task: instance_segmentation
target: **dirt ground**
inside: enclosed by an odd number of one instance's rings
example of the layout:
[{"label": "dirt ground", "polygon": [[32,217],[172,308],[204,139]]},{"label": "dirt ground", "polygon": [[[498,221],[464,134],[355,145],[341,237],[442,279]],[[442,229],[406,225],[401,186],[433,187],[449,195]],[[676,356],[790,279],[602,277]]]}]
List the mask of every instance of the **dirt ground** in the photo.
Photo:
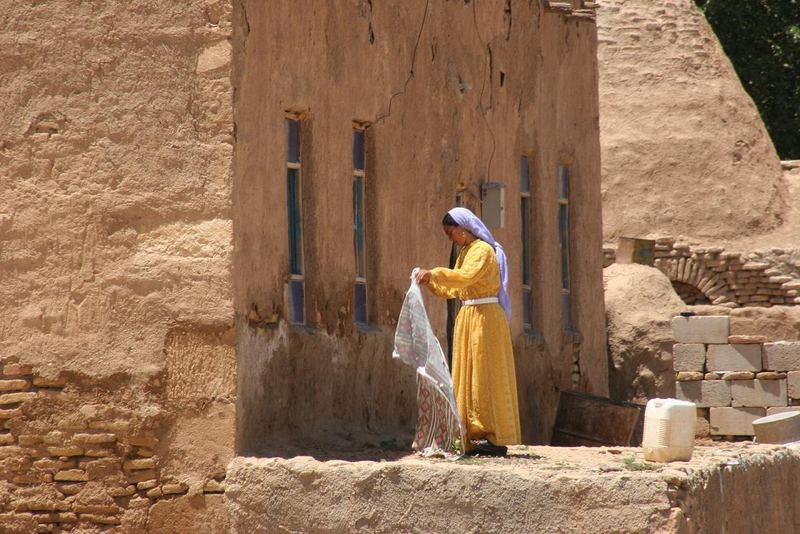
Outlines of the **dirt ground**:
[{"label": "dirt ground", "polygon": [[738,441],[725,441],[699,437],[695,442],[692,460],[664,463],[646,461],[642,447],[618,447],[612,446],[590,447],[558,447],[542,445],[525,445],[509,446],[507,457],[466,456],[458,458],[423,457],[411,450],[397,448],[394,442],[385,443],[385,447],[366,447],[358,450],[323,448],[302,449],[299,445],[280,448],[275,457],[287,460],[301,459],[319,462],[418,462],[456,466],[475,465],[543,473],[566,471],[584,475],[617,472],[638,472],[655,474],[676,471],[690,472],[713,465],[723,465],[733,459],[767,451],[784,450],[785,446],[759,444],[752,440],[742,438]]}]

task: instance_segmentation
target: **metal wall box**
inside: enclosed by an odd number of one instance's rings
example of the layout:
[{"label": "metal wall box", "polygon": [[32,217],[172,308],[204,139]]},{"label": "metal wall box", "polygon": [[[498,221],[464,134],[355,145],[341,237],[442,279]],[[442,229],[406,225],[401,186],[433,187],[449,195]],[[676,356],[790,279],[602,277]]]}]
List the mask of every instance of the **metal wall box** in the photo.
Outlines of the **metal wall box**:
[{"label": "metal wall box", "polygon": [[481,184],[481,218],[488,228],[493,229],[505,228],[505,191],[506,185],[502,182],[485,182]]}]

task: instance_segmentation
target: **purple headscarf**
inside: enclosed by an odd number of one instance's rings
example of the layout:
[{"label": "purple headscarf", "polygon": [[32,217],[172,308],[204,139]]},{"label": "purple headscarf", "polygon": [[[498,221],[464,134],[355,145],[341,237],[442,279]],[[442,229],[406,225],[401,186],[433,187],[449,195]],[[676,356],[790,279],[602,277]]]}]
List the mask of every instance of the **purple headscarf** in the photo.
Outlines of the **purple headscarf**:
[{"label": "purple headscarf", "polygon": [[466,208],[458,207],[450,210],[448,213],[459,226],[464,228],[469,231],[478,238],[484,241],[490,245],[495,249],[496,257],[499,266],[501,283],[498,295],[499,303],[504,310],[508,320],[511,321],[511,314],[510,301],[508,293],[508,283],[507,260],[502,246],[497,242],[492,234],[480,218],[476,216],[473,212]]}]

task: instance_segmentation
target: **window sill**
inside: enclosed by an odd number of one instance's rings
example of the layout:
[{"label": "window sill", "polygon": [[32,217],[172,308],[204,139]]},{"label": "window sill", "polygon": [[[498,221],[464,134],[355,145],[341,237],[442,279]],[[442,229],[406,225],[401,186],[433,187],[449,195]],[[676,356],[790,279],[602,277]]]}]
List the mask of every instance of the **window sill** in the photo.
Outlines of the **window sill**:
[{"label": "window sill", "polygon": [[544,343],[544,338],[543,334],[539,331],[535,329],[527,327],[523,329],[523,334],[526,340],[530,343]]},{"label": "window sill", "polygon": [[319,328],[313,325],[303,324],[289,324],[289,330],[295,332],[307,334],[317,334],[320,330]]},{"label": "window sill", "polygon": [[381,327],[377,325],[369,323],[355,323],[356,328],[359,333],[363,335],[375,335],[383,332]]},{"label": "window sill", "polygon": [[562,337],[565,343],[569,343],[578,344],[582,343],[583,339],[582,335],[580,332],[573,330],[563,330],[562,333]]}]

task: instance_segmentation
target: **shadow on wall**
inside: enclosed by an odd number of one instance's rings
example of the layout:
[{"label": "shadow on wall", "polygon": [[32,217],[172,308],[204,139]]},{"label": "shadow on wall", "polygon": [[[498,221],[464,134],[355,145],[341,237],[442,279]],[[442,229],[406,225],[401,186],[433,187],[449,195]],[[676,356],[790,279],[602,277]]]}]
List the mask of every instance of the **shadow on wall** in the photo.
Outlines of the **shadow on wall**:
[{"label": "shadow on wall", "polygon": [[704,293],[698,288],[692,285],[677,281],[673,281],[672,285],[678,295],[685,304],[690,305],[706,305],[711,303]]},{"label": "shadow on wall", "polygon": [[240,319],[237,325],[238,380],[237,389],[237,452],[242,455],[275,456],[296,453],[345,457],[354,449],[376,449],[388,451],[409,450],[416,418],[416,385],[413,369],[391,359],[392,336],[382,329],[363,333],[348,339],[335,338],[322,331],[283,325],[267,328],[255,328]]}]

